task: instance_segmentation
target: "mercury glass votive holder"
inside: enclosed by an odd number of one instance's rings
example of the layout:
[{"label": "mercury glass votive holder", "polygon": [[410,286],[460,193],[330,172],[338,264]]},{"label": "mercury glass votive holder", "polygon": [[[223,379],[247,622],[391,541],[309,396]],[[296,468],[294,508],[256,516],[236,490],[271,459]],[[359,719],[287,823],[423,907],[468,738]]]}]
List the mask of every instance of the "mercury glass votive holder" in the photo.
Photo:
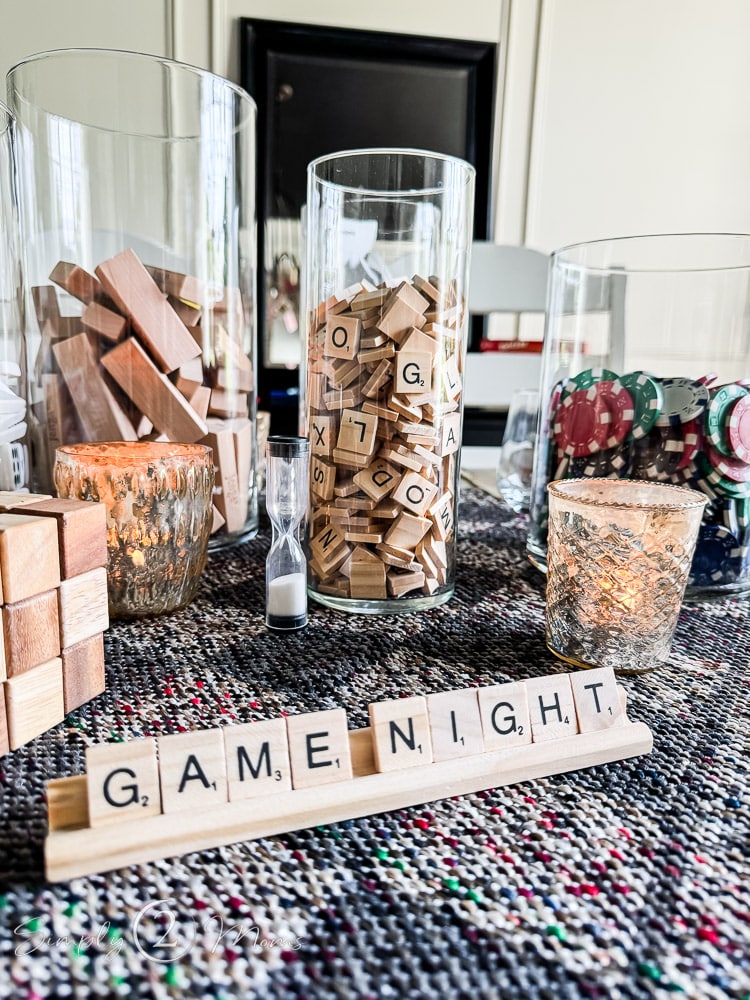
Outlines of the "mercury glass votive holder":
[{"label": "mercury glass votive holder", "polygon": [[560,480],[549,484],[549,529],[546,642],[550,650],[567,663],[580,667],[609,666],[621,673],[644,672],[664,662],[669,655],[707,497],[693,490],[651,482],[603,479]]},{"label": "mercury glass votive holder", "polygon": [[57,449],[53,480],[59,497],[105,503],[107,511],[108,585],[110,617],[129,618],[162,614],[186,606],[196,594],[201,573],[206,563],[208,542],[212,524],[212,494],[214,479],[212,448],[203,445],[150,442],[101,442],[63,446]]}]

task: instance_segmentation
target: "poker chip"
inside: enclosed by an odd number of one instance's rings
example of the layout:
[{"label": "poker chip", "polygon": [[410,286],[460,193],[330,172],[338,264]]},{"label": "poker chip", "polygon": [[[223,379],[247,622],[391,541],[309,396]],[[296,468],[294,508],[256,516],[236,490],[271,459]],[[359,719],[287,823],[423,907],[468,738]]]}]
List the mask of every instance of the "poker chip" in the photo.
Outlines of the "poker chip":
[{"label": "poker chip", "polygon": [[660,382],[641,371],[637,371],[620,376],[619,381],[629,393],[633,402],[634,414],[631,432],[631,436],[637,440],[648,434],[653,427],[662,409],[663,395]]},{"label": "poker chip", "polygon": [[563,387],[562,392],[563,399],[567,398],[571,393],[580,390],[587,390],[599,382],[604,381],[615,381],[618,377],[616,373],[604,368],[590,368],[582,371],[569,379]]},{"label": "poker chip", "polygon": [[710,445],[706,445],[705,452],[707,457],[713,468],[723,476],[737,483],[750,483],[750,465],[736,458],[723,455],[717,449]]},{"label": "poker chip", "polygon": [[699,420],[693,420],[683,423],[680,427],[680,431],[684,445],[682,458],[677,468],[680,469],[684,468],[691,464],[701,448],[702,432],[701,424]]},{"label": "poker chip", "polygon": [[595,385],[596,392],[603,397],[610,412],[611,418],[609,433],[606,443],[606,448],[613,448],[626,438],[630,432],[633,425],[635,411],[633,398],[618,378],[614,380],[602,380]]},{"label": "poker chip", "polygon": [[554,427],[554,433],[558,444],[566,455],[576,457],[590,454],[599,450],[606,445],[611,421],[611,415],[604,398],[593,384],[588,390],[578,389],[565,398],[559,408]]},{"label": "poker chip", "polygon": [[735,508],[739,529],[744,531],[750,527],[750,498],[745,499],[738,499],[735,503]]},{"label": "poker chip", "polygon": [[601,450],[590,456],[572,459],[571,466],[571,472],[573,476],[581,478],[622,478],[626,475],[629,463],[627,456],[621,448],[615,448]]},{"label": "poker chip", "polygon": [[700,381],[683,378],[668,378],[662,380],[661,385],[663,396],[662,410],[656,421],[657,426],[665,426],[675,422],[684,423],[695,419],[701,416],[709,403],[710,395],[708,387]]},{"label": "poker chip", "polygon": [[722,581],[728,577],[736,579],[742,564],[743,550],[734,534],[722,525],[705,525],[701,526],[690,573],[693,582],[698,585],[708,585]]},{"label": "poker chip", "polygon": [[728,413],[729,418],[725,424],[725,431],[730,450],[736,458],[750,464],[750,395],[745,395],[731,404]]},{"label": "poker chip", "polygon": [[750,498],[750,483],[733,481],[721,471],[712,466],[707,455],[702,452],[696,457],[700,475],[698,480],[701,484],[706,483],[718,494],[740,499]]},{"label": "poker chip", "polygon": [[711,393],[709,402],[706,412],[706,433],[712,445],[726,457],[732,454],[726,435],[725,426],[731,418],[730,412],[736,402],[748,396],[748,390],[735,383],[731,383],[718,388]]}]

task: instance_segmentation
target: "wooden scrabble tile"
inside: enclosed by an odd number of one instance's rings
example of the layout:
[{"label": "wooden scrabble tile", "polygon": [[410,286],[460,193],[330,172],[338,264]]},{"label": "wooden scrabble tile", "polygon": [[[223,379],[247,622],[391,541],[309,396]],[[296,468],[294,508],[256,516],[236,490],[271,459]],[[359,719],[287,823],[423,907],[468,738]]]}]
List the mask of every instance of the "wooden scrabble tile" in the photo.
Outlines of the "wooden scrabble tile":
[{"label": "wooden scrabble tile", "polygon": [[286,720],[293,788],[303,788],[352,779],[352,772],[346,713],[343,707],[310,713],[286,716]]},{"label": "wooden scrabble tile", "polygon": [[441,441],[440,454],[443,456],[451,455],[459,450],[461,439],[461,418],[459,413],[449,413],[444,417],[443,422]]},{"label": "wooden scrabble tile", "polygon": [[175,441],[190,443],[198,442],[206,433],[208,427],[168,378],[159,371],[135,338],[130,337],[104,355],[101,360],[103,366],[137,408],[151,420],[157,430]]},{"label": "wooden scrabble tile", "polygon": [[364,396],[370,398],[375,398],[384,385],[393,378],[392,365],[388,359],[383,359],[375,368],[363,386],[362,391]]},{"label": "wooden scrabble tile", "polygon": [[385,541],[393,546],[412,550],[431,527],[431,522],[427,519],[403,512],[395,521],[386,534]]},{"label": "wooden scrabble tile", "polygon": [[105,691],[104,649],[103,634],[97,634],[81,641],[62,650],[61,654],[63,674],[64,700],[64,708],[66,715]]},{"label": "wooden scrabble tile", "polygon": [[449,400],[453,400],[457,399],[461,392],[462,386],[461,377],[459,373],[457,363],[455,357],[450,357],[445,364],[442,370],[442,378],[444,391],[446,396]]},{"label": "wooden scrabble tile", "polygon": [[395,410],[391,409],[384,405],[367,400],[362,405],[362,411],[374,414],[385,421],[396,421],[400,414]]},{"label": "wooden scrabble tile", "polygon": [[62,664],[59,657],[9,679],[5,683],[6,710],[10,749],[16,749],[64,720]]},{"label": "wooden scrabble tile", "polygon": [[450,492],[445,491],[431,507],[428,512],[429,517],[434,525],[435,533],[440,540],[444,541],[452,534],[454,526],[454,510],[453,497]]},{"label": "wooden scrabble tile", "polygon": [[334,448],[333,455],[334,462],[339,469],[354,470],[365,468],[369,463],[372,455],[348,451],[342,449]]},{"label": "wooden scrabble tile", "polygon": [[320,455],[327,458],[331,457],[335,445],[336,427],[336,417],[332,415],[312,415],[311,419],[310,434],[311,452],[315,455]]},{"label": "wooden scrabble tile", "polygon": [[569,673],[526,679],[526,685],[533,742],[560,738],[576,734],[578,730],[576,713]]},{"label": "wooden scrabble tile", "polygon": [[234,437],[231,429],[217,422],[211,424],[212,430],[202,439],[202,443],[212,447],[217,490],[214,496],[214,501],[224,520],[228,531],[232,532],[242,530],[247,516],[247,503],[240,488],[240,483],[237,468],[237,460]]},{"label": "wooden scrabble tile", "polygon": [[319,456],[314,455],[312,459],[310,474],[310,484],[312,492],[323,500],[329,500],[333,498],[336,478],[336,466],[324,461]]},{"label": "wooden scrabble tile", "polygon": [[350,597],[360,599],[387,599],[386,574],[385,565],[375,556],[374,561],[362,559],[352,560],[350,564],[349,581]]},{"label": "wooden scrabble tile", "polygon": [[[407,355],[429,355],[431,367],[434,362],[439,351],[439,345],[435,338],[415,327],[408,331],[401,344],[399,353]],[[407,392],[425,391],[427,387],[413,386]]]},{"label": "wooden scrabble tile", "polygon": [[92,828],[129,819],[144,818],[161,813],[161,802],[158,766],[156,752],[156,742],[151,736],[126,742],[94,744],[86,747],[87,792],[89,816],[89,824]]},{"label": "wooden scrabble tile", "polygon": [[374,501],[379,502],[392,493],[400,481],[401,475],[395,468],[382,459],[374,462],[365,469],[354,475],[353,481],[359,489]]},{"label": "wooden scrabble tile", "polygon": [[100,264],[96,269],[96,274],[107,292],[141,337],[163,372],[172,372],[201,352],[199,347],[132,249],[127,249],[119,254]]},{"label": "wooden scrabble tile", "polygon": [[227,764],[229,799],[233,801],[290,790],[292,786],[285,718],[280,717],[241,725],[225,726],[222,731],[224,739]]},{"label": "wooden scrabble tile", "polygon": [[344,409],[341,414],[341,421],[336,445],[336,449],[360,455],[370,455],[374,451],[378,419],[375,415],[352,409]]},{"label": "wooden scrabble tile", "polygon": [[24,505],[24,512],[36,516],[53,518],[56,522],[60,559],[61,576],[64,580],[98,567],[107,566],[107,546],[106,508],[104,504],[70,499],[49,499],[40,500]]},{"label": "wooden scrabble tile", "polygon": [[574,672],[569,675],[578,723],[578,732],[583,733],[600,731],[621,723],[625,717],[614,672],[611,667],[601,667]]},{"label": "wooden scrabble tile", "polygon": [[11,513],[0,515],[0,571],[4,601],[14,603],[56,588],[60,582],[60,562],[58,550],[58,533],[56,523],[48,518]]},{"label": "wooden scrabble tile", "polygon": [[164,813],[176,812],[192,808],[202,808],[218,805],[228,800],[227,774],[222,729],[210,729],[162,736],[158,737],[159,764],[162,807]]},{"label": "wooden scrabble tile", "polygon": [[61,652],[57,590],[52,590],[5,606],[2,610],[3,629],[7,675],[13,677],[54,658]]},{"label": "wooden scrabble tile", "polygon": [[84,432],[86,440],[132,441],[137,440],[137,432],[101,375],[99,366],[87,334],[82,333],[55,344],[52,349],[76,411],[76,415]]},{"label": "wooden scrabble tile", "polygon": [[83,328],[95,334],[112,343],[116,343],[123,335],[127,329],[128,323],[125,317],[114,311],[107,308],[99,302],[89,301],[84,308],[80,321]]},{"label": "wooden scrabble tile", "polygon": [[402,479],[393,493],[393,499],[403,505],[405,509],[418,516],[423,516],[434,502],[437,496],[438,490],[436,485],[417,472],[408,472]]},{"label": "wooden scrabble tile", "polygon": [[394,342],[390,340],[381,346],[375,348],[365,349],[360,349],[357,355],[357,360],[361,365],[365,365],[390,359],[394,357],[396,353],[396,346]]},{"label": "wooden scrabble tile", "polygon": [[403,768],[431,763],[433,759],[427,700],[420,695],[407,698],[369,704],[369,716],[371,725],[376,769],[380,772],[399,770]]},{"label": "wooden scrabble tile", "polygon": [[476,688],[440,692],[426,696],[434,761],[440,761],[482,753],[484,747],[480,714]]},{"label": "wooden scrabble tile", "polygon": [[528,700],[526,687],[521,681],[477,688],[477,693],[482,727],[484,750],[489,751],[497,750],[516,745],[523,745],[532,742],[532,731],[529,716]]},{"label": "wooden scrabble tile", "polygon": [[329,383],[332,388],[338,388],[343,389],[350,385],[357,378],[361,375],[363,370],[359,362],[355,360],[351,361],[342,359],[333,364],[333,370],[329,378]]},{"label": "wooden scrabble tile", "polygon": [[60,286],[71,295],[84,303],[88,303],[95,299],[101,300],[105,297],[100,283],[96,277],[74,263],[60,261],[55,266],[49,277],[51,281]]},{"label": "wooden scrabble tile", "polygon": [[324,570],[330,570],[343,563],[351,551],[350,546],[346,544],[343,534],[333,525],[326,525],[311,540],[310,547],[313,555]]},{"label": "wooden scrabble tile", "polygon": [[424,296],[434,303],[440,301],[440,293],[437,287],[428,280],[418,275],[412,276],[412,285]]},{"label": "wooden scrabble tile", "polygon": [[387,565],[409,570],[415,567],[420,568],[414,561],[414,552],[408,549],[404,549],[384,543],[376,545],[376,550],[379,556]]},{"label": "wooden scrabble tile", "polygon": [[432,384],[432,373],[433,355],[425,352],[418,352],[408,351],[403,347],[397,354],[395,364],[395,392],[405,394],[430,392]]},{"label": "wooden scrabble tile", "polygon": [[107,582],[107,569],[100,567],[62,581],[58,590],[59,598],[60,635],[62,649],[66,648],[105,630],[109,627]]},{"label": "wooden scrabble tile", "polygon": [[362,326],[360,319],[356,317],[335,315],[327,319],[324,351],[326,356],[340,358],[352,359],[357,355],[359,348],[359,342]]},{"label": "wooden scrabble tile", "polygon": [[0,687],[0,758],[8,753],[10,749],[6,714],[4,693]]},{"label": "wooden scrabble tile", "polygon": [[410,568],[405,573],[398,569],[389,570],[387,579],[388,593],[392,596],[398,597],[415,590],[421,590],[425,585],[426,579],[424,571],[418,567],[416,569]]}]

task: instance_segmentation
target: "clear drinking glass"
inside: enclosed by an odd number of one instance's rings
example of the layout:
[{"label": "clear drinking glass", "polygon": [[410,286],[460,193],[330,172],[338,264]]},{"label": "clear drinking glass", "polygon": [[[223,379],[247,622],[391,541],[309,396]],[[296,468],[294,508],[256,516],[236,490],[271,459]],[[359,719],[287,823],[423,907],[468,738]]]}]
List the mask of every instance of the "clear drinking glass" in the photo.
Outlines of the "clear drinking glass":
[{"label": "clear drinking glass", "polygon": [[750,235],[684,234],[613,239],[563,248],[552,256],[541,388],[541,411],[533,477],[528,548],[531,561],[541,568],[545,567],[549,513],[546,486],[550,480],[597,477],[644,480],[693,488],[708,497],[687,588],[687,598],[734,596],[750,592],[750,356]]},{"label": "clear drinking glass", "polygon": [[547,645],[558,657],[578,667],[609,666],[621,672],[641,672],[657,665],[668,658],[707,497],[695,491],[656,483],[600,479],[559,481],[549,485],[550,520],[547,586]]},{"label": "clear drinking glass", "polygon": [[40,53],[16,65],[8,74],[8,96],[17,119],[17,157],[29,300],[27,309],[34,478],[37,489],[49,490],[54,453],[61,444],[101,440],[201,442],[212,447],[217,468],[213,543],[236,541],[257,531],[255,427],[255,104],[238,86],[210,73],[152,55],[91,49]]},{"label": "clear drinking glass", "polygon": [[421,610],[447,601],[453,592],[469,259],[472,237],[474,169],[463,160],[419,150],[376,149],[341,152],[312,162],[308,167],[306,303],[307,357],[304,432],[311,440],[310,595],[339,610],[380,613]]},{"label": "clear drinking glass", "polygon": [[309,489],[309,441],[302,437],[271,436],[266,445],[266,507],[273,531],[272,544],[266,562],[266,624],[271,628],[285,630],[301,628],[307,623],[307,565],[300,538],[304,536],[304,525],[307,509]]},{"label": "clear drinking glass", "polygon": [[507,417],[496,474],[498,491],[507,505],[516,512],[527,511],[529,507],[535,436],[538,418],[539,396],[538,389],[516,389],[512,395]]}]

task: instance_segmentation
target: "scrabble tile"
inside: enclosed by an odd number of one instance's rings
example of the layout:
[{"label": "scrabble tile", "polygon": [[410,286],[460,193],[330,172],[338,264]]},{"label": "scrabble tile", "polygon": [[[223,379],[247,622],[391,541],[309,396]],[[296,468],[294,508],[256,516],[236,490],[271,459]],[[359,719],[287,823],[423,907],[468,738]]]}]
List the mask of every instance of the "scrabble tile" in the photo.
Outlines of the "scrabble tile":
[{"label": "scrabble tile", "polygon": [[57,525],[61,570],[61,578],[66,579],[99,567],[107,567],[107,541],[106,506],[102,503],[65,499],[46,499],[25,505],[24,513],[53,518]]},{"label": "scrabble tile", "polygon": [[62,663],[59,657],[9,679],[4,683],[10,748],[16,749],[64,720]]},{"label": "scrabble tile", "polygon": [[14,603],[55,588],[60,584],[60,563],[58,549],[58,533],[56,524],[48,518],[19,514],[0,514],[0,574],[2,578],[4,600],[8,603]]},{"label": "scrabble tile", "polygon": [[402,504],[406,510],[420,517],[424,515],[437,498],[438,490],[437,486],[418,473],[412,471],[404,475],[393,495],[393,499]]},{"label": "scrabble tile", "polygon": [[60,652],[60,639],[57,590],[52,590],[3,607],[2,612],[6,667],[8,676],[15,676],[57,657]]},{"label": "scrabble tile", "polygon": [[231,801],[291,790],[292,785],[285,718],[276,718],[242,725],[225,726],[223,730],[227,767],[229,797]]},{"label": "scrabble tile", "polygon": [[192,808],[205,808],[228,801],[226,761],[224,750],[224,741],[221,729],[215,728],[158,737],[160,780],[163,813],[176,812]]},{"label": "scrabble tile", "polygon": [[462,386],[457,364],[455,357],[450,357],[445,364],[443,371],[443,385],[445,392],[445,396],[450,400],[456,400],[460,395]]},{"label": "scrabble tile", "polygon": [[624,713],[614,672],[611,667],[601,667],[574,672],[569,675],[578,722],[579,732],[583,733],[600,731],[622,723],[624,719]]},{"label": "scrabble tile", "polygon": [[561,738],[574,735],[578,732],[576,713],[570,679],[571,675],[566,673],[528,679],[524,683],[526,685],[533,742]]},{"label": "scrabble tile", "polygon": [[390,494],[400,481],[401,475],[395,468],[383,460],[378,460],[354,475],[353,481],[358,488],[370,498],[378,502]]},{"label": "scrabble tile", "polygon": [[527,689],[521,681],[502,684],[477,688],[483,736],[484,751],[498,750],[517,745],[532,743],[532,733],[529,716]]},{"label": "scrabble tile", "polygon": [[9,752],[10,747],[9,742],[5,703],[2,688],[0,688],[0,757]]},{"label": "scrabble tile", "polygon": [[352,777],[352,772],[346,713],[343,707],[329,710],[287,716],[286,721],[293,788],[301,788],[347,780]]},{"label": "scrabble tile", "polygon": [[433,762],[432,747],[427,701],[422,695],[369,704],[369,716],[372,729],[376,767],[379,772],[392,771]]},{"label": "scrabble tile", "polygon": [[443,422],[440,453],[444,457],[458,451],[461,441],[461,418],[459,413],[449,413],[444,417]]},{"label": "scrabble tile", "polygon": [[90,826],[95,827],[125,820],[137,819],[159,814],[161,810],[159,775],[155,739],[147,737],[116,743],[103,743],[91,745],[86,748],[87,793]]},{"label": "scrabble tile", "polygon": [[326,324],[325,345],[324,350],[326,356],[338,358],[353,359],[358,352],[362,326],[360,319],[353,316],[335,316],[329,316]]},{"label": "scrabble tile", "polygon": [[104,647],[103,635],[98,633],[62,650],[61,655],[63,669],[64,707],[66,715],[105,691]]},{"label": "scrabble tile", "polygon": [[107,573],[106,568],[100,567],[62,581],[59,590],[60,637],[63,648],[73,645],[107,629],[109,625],[108,608]]},{"label": "scrabble tile", "polygon": [[333,498],[336,478],[336,467],[327,462],[323,461],[318,455],[313,455],[310,476],[311,490],[323,500],[328,500]]},{"label": "scrabble tile", "polygon": [[426,352],[409,351],[403,346],[396,356],[395,369],[395,392],[404,394],[427,393],[432,389],[432,374],[433,354]]},{"label": "scrabble tile", "polygon": [[378,419],[376,415],[351,409],[344,409],[341,414],[341,420],[336,449],[351,452],[357,455],[370,455],[374,450],[376,438]]},{"label": "scrabble tile", "polygon": [[403,512],[394,522],[385,537],[385,541],[393,546],[408,549],[414,548],[430,528],[431,522],[427,519]]},{"label": "scrabble tile", "polygon": [[427,702],[434,760],[439,761],[482,753],[483,749],[483,735],[476,688],[463,689],[436,693],[427,696]]},{"label": "scrabble tile", "polygon": [[310,438],[312,454],[331,458],[335,443],[336,429],[336,418],[332,415],[312,415],[311,420]]}]

